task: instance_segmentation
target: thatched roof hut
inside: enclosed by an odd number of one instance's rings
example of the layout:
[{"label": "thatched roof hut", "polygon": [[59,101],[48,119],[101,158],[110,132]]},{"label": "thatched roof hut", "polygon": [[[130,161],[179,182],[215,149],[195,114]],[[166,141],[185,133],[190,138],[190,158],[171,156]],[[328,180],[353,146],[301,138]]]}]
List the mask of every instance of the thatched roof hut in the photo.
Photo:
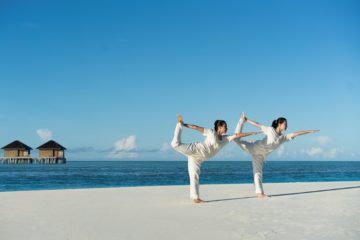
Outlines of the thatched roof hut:
[{"label": "thatched roof hut", "polygon": [[4,157],[28,157],[30,156],[30,152],[32,149],[32,148],[21,142],[17,140],[16,140],[1,148],[4,150]]},{"label": "thatched roof hut", "polygon": [[38,147],[37,148],[39,151],[39,157],[42,158],[65,158],[64,150],[66,150],[66,148],[61,145],[53,140],[51,140]]}]

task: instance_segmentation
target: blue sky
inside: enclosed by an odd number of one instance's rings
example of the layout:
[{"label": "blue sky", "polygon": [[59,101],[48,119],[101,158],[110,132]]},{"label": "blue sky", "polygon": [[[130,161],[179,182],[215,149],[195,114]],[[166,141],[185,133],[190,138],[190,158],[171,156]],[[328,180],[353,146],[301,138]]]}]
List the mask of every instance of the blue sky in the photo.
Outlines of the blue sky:
[{"label": "blue sky", "polygon": [[[51,137],[68,148],[67,160],[185,160],[169,147],[178,112],[184,116],[185,121],[210,128],[216,119],[226,119],[231,133],[242,111],[255,120],[268,125],[278,116],[286,116],[289,122],[288,132],[304,129],[322,129],[318,134],[304,136],[284,145],[269,158],[275,160],[360,160],[359,136],[360,100],[360,3],[356,1],[135,1],[12,1],[0,2],[0,81],[1,85],[0,118],[0,145],[4,146],[16,138],[35,148]],[[230,144],[214,159],[237,160],[250,160],[235,144]],[[201,141],[203,136],[185,129],[183,138],[184,142]],[[245,131],[254,131],[252,127],[246,125]]]}]

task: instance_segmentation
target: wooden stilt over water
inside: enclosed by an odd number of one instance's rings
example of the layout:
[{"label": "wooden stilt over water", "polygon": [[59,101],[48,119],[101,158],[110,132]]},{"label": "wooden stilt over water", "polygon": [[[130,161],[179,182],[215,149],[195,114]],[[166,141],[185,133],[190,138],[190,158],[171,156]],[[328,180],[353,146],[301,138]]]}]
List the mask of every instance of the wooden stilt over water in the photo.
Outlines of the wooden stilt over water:
[{"label": "wooden stilt over water", "polygon": [[2,148],[4,152],[4,157],[0,158],[0,163],[7,164],[65,164],[66,160],[64,152],[65,152],[66,148],[56,142],[51,140],[42,145],[37,148],[39,152],[39,157],[32,157],[31,152],[32,148],[21,142],[17,140],[3,147]]}]

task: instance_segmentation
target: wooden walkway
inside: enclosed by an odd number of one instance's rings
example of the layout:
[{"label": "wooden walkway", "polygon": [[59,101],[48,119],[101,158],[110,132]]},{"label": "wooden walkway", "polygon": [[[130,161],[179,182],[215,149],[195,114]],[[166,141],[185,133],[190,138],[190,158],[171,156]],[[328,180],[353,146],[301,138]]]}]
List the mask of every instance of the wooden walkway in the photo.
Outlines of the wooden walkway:
[{"label": "wooden walkway", "polygon": [[0,159],[0,163],[3,164],[65,164],[66,162],[66,158],[52,157],[41,157],[43,158],[38,157],[38,158],[29,156],[31,157],[1,157]]}]

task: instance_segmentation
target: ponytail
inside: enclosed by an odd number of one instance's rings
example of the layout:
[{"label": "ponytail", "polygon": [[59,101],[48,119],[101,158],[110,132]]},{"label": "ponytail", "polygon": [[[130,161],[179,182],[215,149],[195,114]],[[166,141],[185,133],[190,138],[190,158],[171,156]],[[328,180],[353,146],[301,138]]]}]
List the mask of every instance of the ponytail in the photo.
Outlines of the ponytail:
[{"label": "ponytail", "polygon": [[278,120],[277,119],[272,122],[272,126],[275,130],[277,128],[278,124]]},{"label": "ponytail", "polygon": [[275,129],[277,128],[279,124],[281,124],[288,121],[287,120],[287,119],[283,117],[279,117],[279,118],[273,121],[272,123],[272,127]]}]

